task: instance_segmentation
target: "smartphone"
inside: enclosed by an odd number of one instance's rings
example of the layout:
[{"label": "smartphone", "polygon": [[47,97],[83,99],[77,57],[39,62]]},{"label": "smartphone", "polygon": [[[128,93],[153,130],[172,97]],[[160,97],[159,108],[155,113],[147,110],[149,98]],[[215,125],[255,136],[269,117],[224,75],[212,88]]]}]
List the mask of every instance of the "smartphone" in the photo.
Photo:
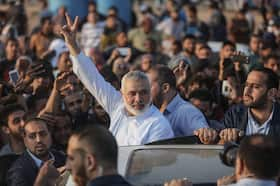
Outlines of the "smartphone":
[{"label": "smartphone", "polygon": [[231,91],[231,86],[230,86],[228,81],[227,80],[223,80],[222,85],[222,95],[225,97],[229,97],[231,93],[232,89]]},{"label": "smartphone", "polygon": [[123,48],[119,48],[117,49],[121,56],[127,56],[128,54],[129,48],[127,47],[121,47]]},{"label": "smartphone", "polygon": [[17,80],[18,82],[19,76],[18,71],[15,69],[10,71],[9,72],[9,76],[10,80],[14,86],[15,84],[16,86]]},{"label": "smartphone", "polygon": [[249,64],[249,56],[248,56],[241,54],[236,54],[238,55],[233,55],[231,58],[232,62],[238,62],[242,63]]}]

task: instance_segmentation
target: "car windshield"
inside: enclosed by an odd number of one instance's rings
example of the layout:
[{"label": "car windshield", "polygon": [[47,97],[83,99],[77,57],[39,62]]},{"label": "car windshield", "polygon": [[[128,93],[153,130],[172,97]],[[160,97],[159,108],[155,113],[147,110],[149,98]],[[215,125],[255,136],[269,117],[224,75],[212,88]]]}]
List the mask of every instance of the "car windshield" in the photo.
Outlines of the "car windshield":
[{"label": "car windshield", "polygon": [[190,179],[193,183],[198,184],[216,183],[216,180],[222,176],[228,175],[233,173],[233,168],[229,168],[222,164],[219,158],[218,154],[221,150],[213,149],[175,149],[147,149],[135,150],[132,154],[127,168],[126,177],[129,181],[135,185],[160,185],[169,180],[176,178],[186,178]]}]

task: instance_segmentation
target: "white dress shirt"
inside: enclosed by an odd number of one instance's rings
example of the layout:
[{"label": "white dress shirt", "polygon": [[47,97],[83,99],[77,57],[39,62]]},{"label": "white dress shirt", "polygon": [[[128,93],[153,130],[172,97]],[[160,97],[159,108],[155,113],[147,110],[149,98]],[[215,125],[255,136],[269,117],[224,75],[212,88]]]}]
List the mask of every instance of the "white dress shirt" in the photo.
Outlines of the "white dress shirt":
[{"label": "white dress shirt", "polygon": [[78,77],[84,85],[91,93],[106,111],[110,115],[111,121],[110,127],[109,129],[116,138],[118,145],[122,146],[131,145],[140,145],[159,140],[170,138],[174,136],[173,132],[169,123],[165,118],[159,111],[155,106],[151,105],[144,113],[136,116],[129,116],[125,108],[123,100],[120,92],[115,89],[110,83],[106,82],[102,76],[98,71],[95,66],[92,60],[86,56],[82,52],[77,56],[71,56],[73,64],[73,71]]}]

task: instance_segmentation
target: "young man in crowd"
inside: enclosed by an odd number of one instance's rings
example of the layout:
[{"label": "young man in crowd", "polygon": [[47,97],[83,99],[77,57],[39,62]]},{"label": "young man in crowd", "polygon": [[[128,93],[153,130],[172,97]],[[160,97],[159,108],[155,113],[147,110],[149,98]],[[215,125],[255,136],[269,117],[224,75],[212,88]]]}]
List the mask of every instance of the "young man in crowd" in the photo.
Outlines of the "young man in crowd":
[{"label": "young man in crowd", "polygon": [[98,185],[114,185],[131,186],[123,177],[118,174],[117,170],[118,152],[118,148],[117,143],[113,135],[107,130],[104,127],[95,125],[84,129],[82,131],[74,133],[70,138],[68,147],[67,152],[68,157],[66,167],[71,173],[73,180],[75,184],[83,186],[87,185],[91,186]]},{"label": "young man in crowd", "polygon": [[280,123],[279,118],[280,106],[275,100],[279,83],[277,75],[271,70],[266,68],[260,67],[251,70],[247,77],[243,93],[243,104],[236,105],[229,109],[225,115],[223,123],[225,129],[220,132],[220,138],[224,141],[235,141],[239,140],[242,135],[263,134],[275,137],[279,137],[280,131]]},{"label": "young man in crowd", "polygon": [[25,186],[32,186],[30,185],[38,186],[48,184],[54,184],[59,175],[57,168],[65,165],[65,157],[62,153],[50,149],[52,142],[51,138],[51,134],[48,128],[47,124],[44,120],[37,118],[31,118],[25,122],[23,129],[23,138],[26,149],[23,153],[14,163],[9,170],[7,174],[7,186],[14,186],[18,185]]},{"label": "young man in crowd", "polygon": [[18,55],[18,42],[16,38],[8,38],[5,42],[5,55],[4,59],[1,59],[0,62],[0,79],[5,81],[7,82],[10,80],[9,75],[9,71],[13,70],[15,67],[16,62]]},{"label": "young man in crowd", "polygon": [[[279,177],[279,146],[276,140],[270,136],[266,136],[262,134],[254,134],[256,135],[248,136],[244,137],[237,152],[236,163],[235,168],[235,172],[234,176],[225,177],[218,180],[217,185],[219,186],[223,185],[236,186],[255,185],[262,186],[277,186],[277,177]],[[235,181],[237,183],[231,183]]]},{"label": "young man in crowd", "polygon": [[29,47],[32,52],[34,52],[34,56],[38,59],[42,59],[47,52],[48,52],[48,48],[53,38],[53,25],[51,16],[45,16],[47,17],[42,17],[40,21],[41,25],[40,26],[40,30],[36,33],[31,36],[30,41]]},{"label": "young man in crowd", "polygon": [[[148,76],[151,83],[152,100],[154,104],[163,114],[169,121],[174,132],[174,136],[190,136],[196,134],[200,137],[202,142],[213,143],[217,135],[216,131],[209,128],[206,120],[202,113],[195,107],[190,103],[183,100],[178,93],[176,89],[176,80],[175,76],[172,71],[168,67],[162,66],[157,66],[148,71]],[[201,134],[205,132],[205,136]]]},{"label": "young man in crowd", "polygon": [[24,145],[21,133],[22,128],[24,125],[25,110],[24,109],[21,105],[17,104],[8,104],[10,105],[6,105],[0,110],[1,116],[1,128],[3,132],[7,135],[8,139],[8,143],[0,149],[0,156],[6,155],[9,154],[21,154],[25,149],[25,145]]}]

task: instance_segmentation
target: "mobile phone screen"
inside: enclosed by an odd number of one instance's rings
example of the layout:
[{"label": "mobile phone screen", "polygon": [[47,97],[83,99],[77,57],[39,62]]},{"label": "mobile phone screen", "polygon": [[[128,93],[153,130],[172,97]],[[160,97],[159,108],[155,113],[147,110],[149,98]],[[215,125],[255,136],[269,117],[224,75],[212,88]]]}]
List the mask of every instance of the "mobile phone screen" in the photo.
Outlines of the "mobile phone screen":
[{"label": "mobile phone screen", "polygon": [[128,50],[130,50],[126,47],[122,48],[118,48],[118,50],[121,56],[127,56],[128,54]]},{"label": "mobile phone screen", "polygon": [[10,79],[13,83],[14,84],[16,84],[17,80],[18,82],[19,77],[17,72],[15,71],[9,73]]},{"label": "mobile phone screen", "polygon": [[222,85],[222,94],[223,96],[228,97],[230,95],[231,89],[228,81],[227,80],[223,80]]}]

